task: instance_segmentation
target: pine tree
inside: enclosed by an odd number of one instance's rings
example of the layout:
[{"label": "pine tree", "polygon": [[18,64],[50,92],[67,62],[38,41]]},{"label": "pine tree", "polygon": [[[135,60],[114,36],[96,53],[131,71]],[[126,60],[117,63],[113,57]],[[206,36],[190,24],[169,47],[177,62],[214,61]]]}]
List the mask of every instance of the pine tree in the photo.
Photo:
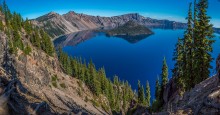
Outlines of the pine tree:
[{"label": "pine tree", "polygon": [[198,33],[197,35],[199,39],[198,38],[197,45],[199,45],[195,47],[197,47],[196,55],[195,53],[197,59],[196,62],[196,70],[197,74],[196,78],[195,83],[196,84],[204,80],[209,77],[210,72],[209,69],[213,67],[210,64],[210,63],[213,59],[210,54],[213,50],[212,45],[214,43],[213,36],[213,25],[208,23],[210,23],[210,18],[207,14],[208,2],[208,0],[200,0],[198,4],[198,25],[197,29]]},{"label": "pine tree", "polygon": [[130,89],[128,81],[126,81],[125,84],[125,100],[130,102],[130,98],[129,93],[130,95]]},{"label": "pine tree", "polygon": [[124,111],[126,109],[127,101],[127,89],[123,81],[122,93],[123,95],[122,96],[123,104],[122,107]]},{"label": "pine tree", "polygon": [[146,106],[149,107],[150,107],[151,104],[150,103],[151,96],[150,93],[150,86],[148,81],[147,80],[146,87],[146,100],[145,98],[146,102]]},{"label": "pine tree", "polygon": [[0,20],[0,31],[4,31],[4,26],[2,22],[2,20]]},{"label": "pine tree", "polygon": [[159,76],[156,81],[155,95],[156,100],[159,100],[160,99],[161,85],[160,86]]},{"label": "pine tree", "polygon": [[140,98],[141,94],[141,85],[139,79],[138,81],[138,103],[141,103],[141,96]]},{"label": "pine tree", "polygon": [[31,35],[32,27],[32,26],[29,21],[27,17],[26,20],[25,19],[23,26],[24,24],[24,28],[27,34],[27,35]]},{"label": "pine tree", "polygon": [[85,82],[85,81],[86,75],[85,77],[86,73],[85,75],[87,66],[86,63],[86,61],[84,59],[84,63],[80,66],[82,67],[81,72],[81,80]]},{"label": "pine tree", "polygon": [[13,46],[13,44],[11,40],[10,38],[8,42],[9,42],[9,53],[14,54],[18,53],[17,52],[17,48]]},{"label": "pine tree", "polygon": [[198,65],[196,59],[197,61],[198,55],[198,51],[197,53],[198,49],[199,44],[200,46],[199,42],[199,38],[200,39],[198,35],[199,30],[198,26],[199,28],[198,17],[198,9],[197,0],[194,0],[194,14],[193,18],[194,16],[193,23],[194,21],[193,26],[194,24],[193,29],[193,36],[194,48],[193,65],[194,65],[193,68],[193,73],[191,72],[193,74],[194,78],[192,81],[193,81],[193,85],[196,85],[197,83],[196,79],[198,78],[198,74],[199,68],[197,65]]},{"label": "pine tree", "polygon": [[6,0],[4,0],[2,6],[2,10],[5,15],[6,15],[8,8],[7,3],[6,5]]},{"label": "pine tree", "polygon": [[2,10],[5,16],[5,21],[7,26],[9,26],[10,22],[11,13],[6,3],[6,0],[3,1]]},{"label": "pine tree", "polygon": [[18,47],[19,49],[24,50],[24,45],[21,39],[21,37],[18,31],[16,29],[13,33],[13,45],[14,47]]},{"label": "pine tree", "polygon": [[87,67],[85,70],[85,82],[87,85],[87,87],[89,83],[90,85],[91,80],[89,70]]},{"label": "pine tree", "polygon": [[184,52],[183,56],[185,60],[185,68],[183,70],[185,79],[184,77],[185,80],[186,78],[185,82],[187,82],[187,86],[186,84],[187,89],[191,89],[189,88],[193,87],[193,82],[195,77],[192,75],[195,75],[191,73],[193,73],[193,63],[194,55],[193,51],[194,52],[193,35],[193,25],[192,8],[192,3],[190,3],[189,8],[187,20],[188,18],[187,26],[188,24],[188,26],[185,32],[184,39]]},{"label": "pine tree", "polygon": [[30,38],[31,43],[35,46],[39,48],[40,48],[41,44],[40,45],[41,40],[37,29],[35,29],[31,37]]},{"label": "pine tree", "polygon": [[78,71],[78,65],[76,59],[71,57],[70,60],[71,58],[71,62],[72,72],[71,76],[73,76],[77,78],[78,78],[78,73],[77,75]]},{"label": "pine tree", "polygon": [[140,100],[141,98],[141,104],[144,104],[145,100],[145,99],[144,86],[142,84],[141,90]]},{"label": "pine tree", "polygon": [[100,94],[101,90],[101,85],[99,81],[97,79],[97,74],[95,66],[91,60],[89,66],[90,76],[91,82],[90,87],[93,92],[98,96]]},{"label": "pine tree", "polygon": [[163,94],[165,89],[168,82],[168,68],[165,57],[164,57],[162,69],[161,79],[162,79],[161,87],[160,98],[161,105],[163,105],[164,101],[163,98]]},{"label": "pine tree", "polygon": [[100,69],[99,72],[99,76],[101,84],[101,89],[103,94],[107,94],[109,92],[107,91],[108,79],[107,80],[106,75],[104,67]]},{"label": "pine tree", "polygon": [[66,67],[66,73],[69,75],[73,74],[72,73],[72,69],[73,71],[71,64],[70,58],[69,58],[67,54],[67,58],[66,62],[67,60],[66,64],[67,62]]},{"label": "pine tree", "polygon": [[[44,50],[48,55],[53,56],[54,51],[54,47],[52,42],[51,41],[51,40],[48,34],[47,34],[42,30],[40,30],[40,34],[42,39],[41,47],[43,51]],[[29,23],[28,21],[27,23]],[[29,31],[31,31],[30,29]]]},{"label": "pine tree", "polygon": [[164,57],[162,69],[162,75],[161,73],[162,81],[162,88],[164,88],[168,82],[168,67],[166,62],[166,58]]},{"label": "pine tree", "polygon": [[199,1],[198,5],[196,0],[194,0],[194,16],[192,16],[192,6],[191,2],[189,6],[188,17],[188,26],[183,39],[183,44],[182,46],[182,41],[179,39],[177,44],[176,47],[174,55],[174,59],[176,62],[175,67],[173,71],[173,75],[175,76],[178,84],[178,87],[184,90],[189,90],[197,84],[202,81],[209,77],[209,70],[211,67],[210,62],[213,60],[210,53],[212,52],[212,44],[214,43],[213,36],[213,28],[211,24],[209,24],[211,18],[207,16],[208,0],[199,0]]},{"label": "pine tree", "polygon": [[114,76],[113,81],[114,85],[118,85],[119,83],[119,81],[118,76]]},{"label": "pine tree", "polygon": [[160,109],[162,105],[161,102],[161,94],[160,96],[161,91],[161,87],[159,79],[159,76],[156,81],[155,94],[155,99],[152,104],[152,108],[151,106],[153,112],[158,112]]},{"label": "pine tree", "polygon": [[144,97],[145,99],[144,93],[144,89],[142,85],[141,87],[141,84],[139,80],[138,81],[138,102],[139,104],[143,104],[144,102]]},{"label": "pine tree", "polygon": [[174,67],[173,71],[172,69],[173,75],[174,76],[176,81],[177,81],[177,87],[183,90],[184,92],[185,88],[185,84],[183,72],[183,64],[184,66],[183,59],[183,55],[184,51],[183,46],[183,39],[178,38],[178,43],[177,41],[176,47],[174,51],[174,55],[172,56],[174,56],[173,60],[176,61]]},{"label": "pine tree", "polygon": [[25,55],[29,55],[32,50],[30,46],[29,47],[28,43],[24,50]]},{"label": "pine tree", "polygon": [[113,86],[110,80],[109,81],[109,89],[108,87],[109,91],[109,100],[108,98],[110,105],[110,107],[113,109],[115,106],[114,102],[115,103],[114,101],[115,99],[114,89],[113,91]]},{"label": "pine tree", "polygon": [[120,111],[120,101],[121,103],[120,96],[121,96],[120,89],[120,79],[119,81],[118,76],[114,76],[114,84],[115,88],[114,86],[115,98],[115,102],[114,100],[115,104],[115,109],[116,111]]}]

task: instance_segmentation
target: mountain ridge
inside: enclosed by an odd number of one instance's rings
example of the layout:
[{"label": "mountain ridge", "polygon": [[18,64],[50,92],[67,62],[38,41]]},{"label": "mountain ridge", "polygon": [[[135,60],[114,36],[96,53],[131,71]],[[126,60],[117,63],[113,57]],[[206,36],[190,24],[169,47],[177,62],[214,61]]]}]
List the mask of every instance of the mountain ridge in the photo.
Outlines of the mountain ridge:
[{"label": "mountain ridge", "polygon": [[177,29],[181,29],[186,27],[186,24],[184,23],[174,21],[153,19],[148,17],[145,17],[137,13],[130,13],[117,16],[107,17],[99,16],[95,16],[84,14],[77,13],[73,11],[69,11],[68,13],[61,15],[57,13],[53,12],[48,13],[33,20],[32,21],[33,24],[39,27],[43,27],[52,38],[54,38],[61,35],[84,30],[107,27],[111,27],[112,28],[117,27],[124,24],[129,21],[135,21],[142,25],[143,25],[150,28],[160,28]]}]

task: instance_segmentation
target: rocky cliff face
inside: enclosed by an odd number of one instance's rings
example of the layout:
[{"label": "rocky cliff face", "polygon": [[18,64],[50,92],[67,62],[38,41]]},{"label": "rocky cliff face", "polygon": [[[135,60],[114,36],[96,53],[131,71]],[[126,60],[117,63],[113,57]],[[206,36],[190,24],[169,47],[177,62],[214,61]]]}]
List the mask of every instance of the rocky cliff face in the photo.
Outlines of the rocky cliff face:
[{"label": "rocky cliff face", "polygon": [[59,36],[60,35],[78,31],[92,29],[102,27],[116,27],[124,24],[127,22],[132,20],[139,23],[139,24],[144,25],[148,27],[155,28],[167,28],[172,29],[185,28],[187,24],[178,22],[166,20],[158,20],[145,17],[142,16],[136,13],[110,17],[90,16],[91,15],[79,14],[72,11],[71,11],[66,14],[62,15],[52,12],[50,13],[33,20],[33,23],[38,26],[42,27],[53,37]]},{"label": "rocky cliff face", "polygon": [[211,77],[202,82],[198,84],[192,89],[190,91],[186,92],[182,95],[179,94],[179,90],[176,88],[176,84],[172,78],[171,80],[167,86],[166,90],[164,92],[164,96],[163,96],[165,103],[164,107],[164,111],[156,114],[165,114],[169,115],[170,114],[180,115],[187,114],[185,115],[192,114],[196,114],[194,115],[202,114],[206,115],[207,114],[215,115],[220,114],[220,98],[219,100],[220,94],[220,84],[219,79],[216,74],[216,76]]},{"label": "rocky cliff face", "polygon": [[[59,64],[58,60],[56,56],[52,57],[48,55],[43,51],[31,45],[32,52],[28,55],[25,55],[24,52],[18,49],[17,55],[9,53],[8,39],[6,34],[1,31],[0,34],[0,115],[17,115],[34,114],[44,115],[63,114],[109,114],[104,111],[98,107],[93,106],[90,100],[94,100],[94,97],[88,88],[82,83],[78,80],[74,78],[63,73],[62,69]],[[31,44],[29,40],[26,36],[24,31],[22,28],[23,32],[21,34],[22,38],[22,42]]]}]

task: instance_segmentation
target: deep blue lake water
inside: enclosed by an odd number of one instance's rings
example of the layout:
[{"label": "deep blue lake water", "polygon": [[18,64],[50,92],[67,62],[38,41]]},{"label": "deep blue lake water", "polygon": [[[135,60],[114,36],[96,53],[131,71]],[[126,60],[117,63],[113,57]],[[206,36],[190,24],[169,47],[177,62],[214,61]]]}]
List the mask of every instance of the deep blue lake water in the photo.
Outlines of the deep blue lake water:
[{"label": "deep blue lake water", "polygon": [[[67,52],[71,56],[76,56],[80,57],[85,58],[88,63],[91,58],[95,64],[97,68],[104,67],[106,71],[107,77],[111,78],[115,75],[119,76],[120,80],[128,80],[134,90],[137,88],[137,82],[139,79],[144,86],[147,80],[150,82],[152,96],[154,96],[155,84],[157,77],[161,74],[162,62],[164,57],[166,57],[167,62],[169,69],[169,79],[172,74],[171,69],[173,69],[174,61],[172,61],[173,55],[173,51],[175,47],[178,37],[183,37],[184,30],[171,30],[157,29],[153,29],[154,34],[150,36],[143,38],[133,39],[114,37],[108,37],[103,33],[95,33],[90,31],[86,31],[77,33],[73,33],[73,34],[61,37],[54,41],[55,45],[59,45],[63,47],[63,51]],[[213,46],[215,51],[211,54],[215,59],[220,52],[220,40],[217,40]],[[210,70],[212,75],[216,72],[214,70]],[[215,68],[215,60],[211,63]],[[219,36],[216,33],[216,40]]]}]

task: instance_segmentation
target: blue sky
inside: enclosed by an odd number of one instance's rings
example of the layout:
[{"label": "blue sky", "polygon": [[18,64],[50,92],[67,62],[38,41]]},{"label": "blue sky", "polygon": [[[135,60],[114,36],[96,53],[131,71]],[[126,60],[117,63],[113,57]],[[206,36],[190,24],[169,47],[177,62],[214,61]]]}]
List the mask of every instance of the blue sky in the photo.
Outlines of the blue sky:
[{"label": "blue sky", "polygon": [[[66,13],[69,11],[74,11],[78,13],[82,13],[86,14],[104,16],[112,16],[119,15],[127,13],[138,13],[144,16],[159,19],[167,19],[177,21],[185,22],[185,18],[187,14],[188,6],[189,2],[194,1],[192,0],[107,0],[52,0],[6,0],[11,10],[14,11],[21,13],[22,17],[27,17],[31,19],[45,14],[52,11],[62,14]],[[209,6],[208,13],[212,18],[211,22],[217,27],[220,27],[220,1],[218,0],[209,0]]]}]

